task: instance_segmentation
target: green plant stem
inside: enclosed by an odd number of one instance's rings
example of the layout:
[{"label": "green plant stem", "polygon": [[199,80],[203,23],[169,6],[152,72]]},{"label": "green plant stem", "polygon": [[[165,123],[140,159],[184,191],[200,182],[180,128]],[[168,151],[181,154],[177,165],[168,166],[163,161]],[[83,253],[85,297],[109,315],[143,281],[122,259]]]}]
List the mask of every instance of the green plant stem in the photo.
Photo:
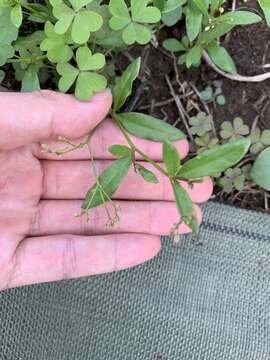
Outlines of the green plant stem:
[{"label": "green plant stem", "polygon": [[8,63],[24,63],[31,64],[31,63],[43,60],[44,60],[48,57],[45,55],[40,55],[42,56],[32,57],[21,57],[17,59],[9,59],[5,62]]},{"label": "green plant stem", "polygon": [[127,141],[133,152],[135,152],[139,154],[143,159],[151,164],[160,172],[165,176],[169,178],[170,177],[168,173],[158,164],[146,155],[146,154],[136,147],[130,138],[128,134],[125,130],[121,124],[117,119],[113,113],[111,114],[113,119],[113,120],[117,126],[120,130]]}]

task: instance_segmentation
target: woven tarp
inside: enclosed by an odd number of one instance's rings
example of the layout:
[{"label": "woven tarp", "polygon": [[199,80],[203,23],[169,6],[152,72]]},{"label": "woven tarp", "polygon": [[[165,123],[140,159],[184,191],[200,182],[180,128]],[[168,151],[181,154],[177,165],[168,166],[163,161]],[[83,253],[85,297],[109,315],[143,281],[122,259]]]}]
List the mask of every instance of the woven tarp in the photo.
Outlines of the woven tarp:
[{"label": "woven tarp", "polygon": [[204,209],[204,222],[199,235],[194,238],[187,236],[183,237],[181,246],[173,244],[169,239],[163,239],[163,248],[160,254],[152,261],[133,269],[112,274],[50,284],[26,287],[0,293],[0,360],[13,360],[141,360],[270,360],[270,216],[229,207],[209,202]]}]

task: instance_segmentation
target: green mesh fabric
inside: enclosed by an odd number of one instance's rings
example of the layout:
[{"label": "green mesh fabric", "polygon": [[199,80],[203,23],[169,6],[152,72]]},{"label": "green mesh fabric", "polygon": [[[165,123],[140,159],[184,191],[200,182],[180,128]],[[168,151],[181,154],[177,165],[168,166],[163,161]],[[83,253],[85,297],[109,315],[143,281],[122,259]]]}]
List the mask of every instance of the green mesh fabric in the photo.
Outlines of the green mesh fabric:
[{"label": "green mesh fabric", "polygon": [[173,244],[169,239],[163,239],[163,251],[152,261],[133,269],[108,275],[10,290],[0,294],[0,360],[18,360],[147,360],[270,360],[270,216],[210,203],[204,207],[204,222],[199,235],[194,238],[187,236],[183,237],[181,246]]}]

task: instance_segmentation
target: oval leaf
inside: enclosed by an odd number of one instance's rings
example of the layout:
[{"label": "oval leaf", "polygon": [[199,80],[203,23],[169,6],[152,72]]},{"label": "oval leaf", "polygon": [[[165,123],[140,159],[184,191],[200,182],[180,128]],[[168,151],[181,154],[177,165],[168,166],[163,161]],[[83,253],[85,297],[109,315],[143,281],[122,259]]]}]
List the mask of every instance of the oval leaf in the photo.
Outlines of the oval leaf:
[{"label": "oval leaf", "polygon": [[168,142],[164,142],[163,147],[163,162],[165,163],[166,167],[167,170],[170,175],[175,175],[179,168],[180,164],[180,158],[177,150],[175,146],[172,144]]},{"label": "oval leaf", "polygon": [[141,65],[141,58],[137,58],[139,59],[134,60],[123,73],[119,80],[117,82],[112,91],[113,93],[113,110],[116,112],[123,106],[126,100],[130,95],[132,91],[133,82],[134,82],[137,77],[138,77]]},{"label": "oval leaf", "polygon": [[197,233],[198,231],[198,224],[197,222],[195,209],[192,201],[185,189],[178,183],[176,182],[172,182],[172,185],[176,202],[177,208],[182,220],[192,231],[192,232]]},{"label": "oval leaf", "polygon": [[180,140],[186,138],[185,134],[178,129],[170,125],[164,121],[160,120],[148,115],[134,112],[135,113],[125,113],[117,114],[117,118],[120,122],[123,127],[131,134],[144,139],[155,141],[159,141],[163,142]]},{"label": "oval leaf", "polygon": [[185,49],[182,43],[178,40],[173,38],[168,38],[170,39],[166,39],[163,43],[163,47],[167,50],[172,52],[176,52],[185,51]]},{"label": "oval leaf", "polygon": [[215,64],[221,69],[226,71],[227,72],[235,74],[237,72],[235,64],[232,58],[228,52],[225,48],[214,43],[206,49],[209,55]]},{"label": "oval leaf", "polygon": [[243,157],[247,152],[250,146],[250,139],[246,138],[229,144],[221,145],[209,150],[207,150],[201,154],[185,163],[177,173],[177,177],[185,179],[196,179],[201,178],[205,176],[211,176],[217,173],[222,172],[238,163]]},{"label": "oval leaf", "polygon": [[159,183],[159,181],[154,173],[147,169],[141,165],[140,164],[136,164],[136,167],[139,173],[143,178],[145,180],[148,182],[153,183]]},{"label": "oval leaf", "polygon": [[131,157],[124,157],[114,161],[98,178],[99,185],[96,183],[88,192],[84,201],[82,205],[82,209],[87,210],[99,206],[105,202],[109,201],[112,196],[117,190],[124,178],[125,178],[132,163]]},{"label": "oval leaf", "polygon": [[108,150],[112,155],[122,157],[131,157],[132,153],[131,149],[129,147],[122,145],[111,145]]},{"label": "oval leaf", "polygon": [[267,190],[270,191],[270,147],[268,147],[268,148],[261,152],[259,156],[257,158],[251,170],[250,175],[251,177],[258,185]]},{"label": "oval leaf", "polygon": [[269,0],[258,0],[260,6],[264,13],[265,17],[268,27],[270,27],[270,4]]}]

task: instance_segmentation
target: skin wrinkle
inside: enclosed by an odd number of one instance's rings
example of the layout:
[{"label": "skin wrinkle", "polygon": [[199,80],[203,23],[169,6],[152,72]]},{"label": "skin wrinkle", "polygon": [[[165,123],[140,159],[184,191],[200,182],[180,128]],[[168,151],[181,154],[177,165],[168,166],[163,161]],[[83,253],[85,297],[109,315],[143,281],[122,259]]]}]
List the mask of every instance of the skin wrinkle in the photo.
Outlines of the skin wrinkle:
[{"label": "skin wrinkle", "polygon": [[12,283],[16,283],[16,281],[14,281],[20,277],[20,265],[23,261],[24,255],[24,250],[25,250],[24,246],[21,246],[23,241],[20,242],[18,242],[18,244],[10,260],[9,264],[10,270],[8,271],[7,280],[3,288],[1,287],[3,290],[7,290],[13,287]]},{"label": "skin wrinkle", "polygon": [[74,238],[70,235],[65,235],[66,239],[65,241],[66,241],[64,248],[63,246],[62,261],[62,278],[65,279],[70,279],[76,275],[77,263],[77,259],[76,242]]},{"label": "skin wrinkle", "polygon": [[30,233],[34,236],[39,234],[41,233],[42,225],[42,215],[43,211],[45,214],[45,210],[47,203],[44,201],[40,202],[39,203],[35,213],[33,216],[30,226],[29,233]]},{"label": "skin wrinkle", "polygon": [[117,234],[111,236],[113,236],[113,242],[114,250],[113,248],[114,252],[113,259],[114,262],[112,267],[112,271],[118,271],[118,252],[119,242],[119,238]]},{"label": "skin wrinkle", "polygon": [[[87,229],[87,225],[88,221],[87,220],[86,215],[81,215],[79,219],[79,224],[80,230],[82,235],[87,236],[85,235],[90,235],[88,230]],[[75,216],[74,214],[73,216]]]}]

